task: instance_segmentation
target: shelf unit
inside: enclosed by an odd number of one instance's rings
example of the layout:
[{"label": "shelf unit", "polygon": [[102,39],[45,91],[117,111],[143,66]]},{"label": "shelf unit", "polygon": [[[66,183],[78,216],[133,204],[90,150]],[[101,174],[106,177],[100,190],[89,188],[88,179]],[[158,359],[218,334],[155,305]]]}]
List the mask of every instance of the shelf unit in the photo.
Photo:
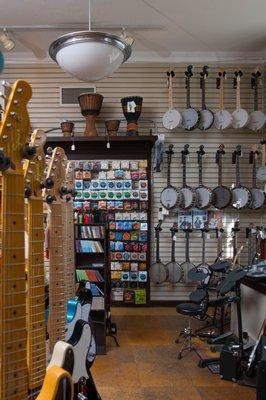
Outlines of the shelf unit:
[{"label": "shelf unit", "polygon": [[[107,267],[107,260],[108,238],[106,226],[104,223],[80,224],[75,223],[75,242],[78,240],[83,241],[87,240],[92,241],[100,241],[103,248],[103,252],[77,252],[77,249],[75,245],[75,262],[76,270],[80,270],[98,272],[102,275],[103,281],[85,279],[97,286],[103,294],[103,309],[92,309],[90,314],[92,321],[97,350],[97,354],[106,354],[106,309],[107,289],[108,274]],[[81,230],[83,226],[93,230],[93,227],[98,228],[101,232],[101,237],[97,238],[81,238]],[[95,296],[93,302],[96,302]]]}]

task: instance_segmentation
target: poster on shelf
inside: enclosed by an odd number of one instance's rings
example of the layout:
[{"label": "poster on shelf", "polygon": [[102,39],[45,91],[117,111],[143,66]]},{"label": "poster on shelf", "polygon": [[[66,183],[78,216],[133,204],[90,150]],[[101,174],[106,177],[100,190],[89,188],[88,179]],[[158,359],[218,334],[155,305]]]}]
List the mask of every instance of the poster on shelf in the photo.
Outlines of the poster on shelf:
[{"label": "poster on shelf", "polygon": [[183,230],[192,229],[192,212],[190,211],[180,211],[178,214],[178,228]]},{"label": "poster on shelf", "polygon": [[209,211],[208,219],[209,229],[221,229],[222,227],[223,212],[221,211]]},{"label": "poster on shelf", "polygon": [[208,220],[208,212],[206,211],[198,210],[194,210],[193,213],[193,229],[203,229],[205,225]]}]

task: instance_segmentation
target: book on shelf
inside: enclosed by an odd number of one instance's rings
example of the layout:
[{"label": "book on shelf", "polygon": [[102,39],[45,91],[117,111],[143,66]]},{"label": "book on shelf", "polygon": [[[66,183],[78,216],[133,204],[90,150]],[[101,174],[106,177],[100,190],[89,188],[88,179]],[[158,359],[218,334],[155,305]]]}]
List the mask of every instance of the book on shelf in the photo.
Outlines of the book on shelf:
[{"label": "book on shelf", "polygon": [[98,270],[90,270],[76,269],[76,276],[78,281],[85,280],[93,282],[104,282],[103,276],[101,274]]},{"label": "book on shelf", "polygon": [[104,239],[105,235],[105,228],[102,226],[79,226],[78,229],[78,234],[80,238],[87,239]]},{"label": "book on shelf", "polygon": [[104,251],[102,244],[98,241],[86,240],[76,240],[76,251],[79,253],[103,253]]}]

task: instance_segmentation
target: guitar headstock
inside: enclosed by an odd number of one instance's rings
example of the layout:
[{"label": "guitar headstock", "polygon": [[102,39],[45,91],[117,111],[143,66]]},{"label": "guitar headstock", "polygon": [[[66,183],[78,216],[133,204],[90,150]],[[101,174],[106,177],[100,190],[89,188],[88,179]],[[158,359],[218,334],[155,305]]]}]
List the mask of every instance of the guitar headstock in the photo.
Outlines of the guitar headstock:
[{"label": "guitar headstock", "polygon": [[74,195],[74,178],[75,162],[73,161],[68,161],[67,163],[66,170],[65,185],[66,183],[67,193],[66,199],[67,201],[71,200],[71,195]]},{"label": "guitar headstock", "polygon": [[45,185],[44,178],[44,172],[46,165],[45,160],[44,147],[46,140],[46,133],[41,129],[37,129],[32,133],[30,143],[30,147],[34,147],[36,150],[36,154],[32,160],[26,160],[23,167],[24,171],[25,185],[25,197],[29,197],[33,195],[38,197],[42,195],[42,190]]},{"label": "guitar headstock", "polygon": [[56,147],[52,152],[51,158],[48,167],[46,177],[46,182],[48,184],[44,190],[45,199],[47,203],[51,203],[63,197],[67,193],[66,182],[65,184],[66,178],[66,174],[67,158],[64,150],[60,147]]},{"label": "guitar headstock", "polygon": [[24,145],[28,139],[30,124],[27,108],[27,104],[31,97],[32,93],[31,87],[25,80],[17,80],[12,86],[5,82],[2,84],[9,89],[9,96],[0,95],[6,99],[6,104],[0,127],[0,146],[1,150],[0,159],[0,170],[5,170],[11,166],[17,171],[23,172],[22,162],[22,158],[31,158],[34,154],[34,149]]},{"label": "guitar headstock", "polygon": [[181,151],[182,157],[182,163],[184,164],[186,162],[186,158],[189,154],[189,144],[187,144],[183,147],[185,148]]}]

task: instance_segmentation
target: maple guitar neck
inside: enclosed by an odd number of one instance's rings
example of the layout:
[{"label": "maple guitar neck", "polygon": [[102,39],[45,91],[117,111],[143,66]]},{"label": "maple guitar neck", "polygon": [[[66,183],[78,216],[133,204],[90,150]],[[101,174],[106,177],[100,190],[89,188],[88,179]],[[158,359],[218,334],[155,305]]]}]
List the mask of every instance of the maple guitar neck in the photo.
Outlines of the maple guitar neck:
[{"label": "maple guitar neck", "polygon": [[75,297],[75,250],[74,229],[73,202],[69,201],[62,203],[63,227],[63,245],[65,250],[64,253],[65,259],[64,263],[65,267],[65,280],[66,302],[70,299]]}]

